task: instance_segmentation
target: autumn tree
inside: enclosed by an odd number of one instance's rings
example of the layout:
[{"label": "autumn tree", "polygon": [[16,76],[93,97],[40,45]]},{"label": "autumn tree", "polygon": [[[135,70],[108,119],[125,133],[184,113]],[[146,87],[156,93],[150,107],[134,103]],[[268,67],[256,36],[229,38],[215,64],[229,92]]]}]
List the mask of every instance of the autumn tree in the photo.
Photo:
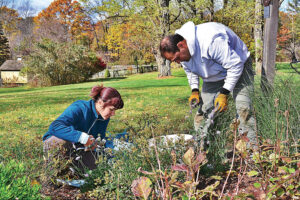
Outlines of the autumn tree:
[{"label": "autumn tree", "polygon": [[36,18],[35,16],[35,21],[38,26],[37,32],[44,32],[44,35],[54,33],[49,37],[54,37],[57,32],[53,30],[53,26],[59,30],[57,36],[61,40],[68,40],[62,35],[69,35],[73,41],[82,42],[86,44],[90,44],[90,38],[91,24],[89,20],[85,14],[84,15],[83,9],[79,2],[70,0],[54,0],[49,6],[49,7],[40,12]]},{"label": "autumn tree", "polygon": [[290,57],[293,61],[297,60],[297,52],[299,55],[298,54],[298,59],[299,61],[300,51],[300,0],[293,0],[288,3],[287,13],[280,12],[280,26],[279,31],[280,31],[277,38],[278,40],[279,48],[285,49],[286,50],[290,53]]},{"label": "autumn tree", "polygon": [[255,11],[255,5],[253,1],[233,0],[228,0],[226,6],[215,13],[215,16],[214,21],[219,22],[231,28],[241,39],[247,46],[249,51],[253,54],[251,55],[254,56],[255,52],[255,47],[254,42],[253,33],[255,18],[254,19]]},{"label": "autumn tree", "polygon": [[17,24],[18,20],[20,20],[18,12],[16,10],[6,7],[8,6],[3,6],[1,7],[0,8],[0,20],[2,24],[3,31],[5,35],[9,36],[17,31]]}]

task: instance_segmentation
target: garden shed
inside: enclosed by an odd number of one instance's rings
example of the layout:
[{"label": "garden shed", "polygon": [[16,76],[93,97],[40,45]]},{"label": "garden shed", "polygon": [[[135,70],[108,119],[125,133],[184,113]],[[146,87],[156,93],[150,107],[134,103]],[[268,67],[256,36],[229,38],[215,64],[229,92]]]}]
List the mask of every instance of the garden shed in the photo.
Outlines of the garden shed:
[{"label": "garden shed", "polygon": [[17,60],[7,60],[1,65],[0,70],[1,75],[0,77],[2,81],[3,84],[24,84],[28,82],[27,77],[28,76],[22,76],[21,77],[20,72],[23,67],[23,64],[20,58]]}]

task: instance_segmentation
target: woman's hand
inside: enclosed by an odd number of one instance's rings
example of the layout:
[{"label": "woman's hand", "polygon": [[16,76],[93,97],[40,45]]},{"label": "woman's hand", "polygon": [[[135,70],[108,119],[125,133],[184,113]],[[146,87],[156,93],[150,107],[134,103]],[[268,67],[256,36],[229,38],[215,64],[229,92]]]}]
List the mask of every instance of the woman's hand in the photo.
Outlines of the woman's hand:
[{"label": "woman's hand", "polygon": [[86,146],[85,151],[94,150],[97,146],[97,144],[95,138],[91,135],[90,135],[85,145],[84,143],[85,148]]}]

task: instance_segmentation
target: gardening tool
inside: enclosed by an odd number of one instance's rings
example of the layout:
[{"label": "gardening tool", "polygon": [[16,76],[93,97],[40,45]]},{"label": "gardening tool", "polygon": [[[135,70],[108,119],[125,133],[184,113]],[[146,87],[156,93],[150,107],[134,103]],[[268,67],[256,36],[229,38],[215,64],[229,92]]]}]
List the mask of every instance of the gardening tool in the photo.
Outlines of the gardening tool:
[{"label": "gardening tool", "polygon": [[189,118],[190,114],[191,116],[192,114],[193,109],[197,108],[199,105],[200,107],[199,111],[200,110],[202,109],[203,102],[201,97],[200,96],[200,100],[198,104],[196,100],[192,100],[189,105],[190,109],[188,113],[190,113],[184,117],[187,118],[185,119]]}]

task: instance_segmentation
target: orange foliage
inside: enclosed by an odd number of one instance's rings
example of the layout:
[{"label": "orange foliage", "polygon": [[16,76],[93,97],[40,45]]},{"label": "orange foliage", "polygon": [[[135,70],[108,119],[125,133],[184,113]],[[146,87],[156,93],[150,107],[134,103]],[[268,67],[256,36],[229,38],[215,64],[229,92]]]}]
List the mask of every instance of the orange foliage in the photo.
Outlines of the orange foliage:
[{"label": "orange foliage", "polygon": [[82,6],[77,1],[67,0],[54,0],[49,6],[49,7],[40,12],[36,18],[34,19],[37,24],[41,24],[45,21],[58,21],[58,22],[66,27],[73,38],[71,39],[82,39],[88,37],[91,41],[92,35],[91,31],[92,31],[91,23],[87,16],[84,14]]}]

